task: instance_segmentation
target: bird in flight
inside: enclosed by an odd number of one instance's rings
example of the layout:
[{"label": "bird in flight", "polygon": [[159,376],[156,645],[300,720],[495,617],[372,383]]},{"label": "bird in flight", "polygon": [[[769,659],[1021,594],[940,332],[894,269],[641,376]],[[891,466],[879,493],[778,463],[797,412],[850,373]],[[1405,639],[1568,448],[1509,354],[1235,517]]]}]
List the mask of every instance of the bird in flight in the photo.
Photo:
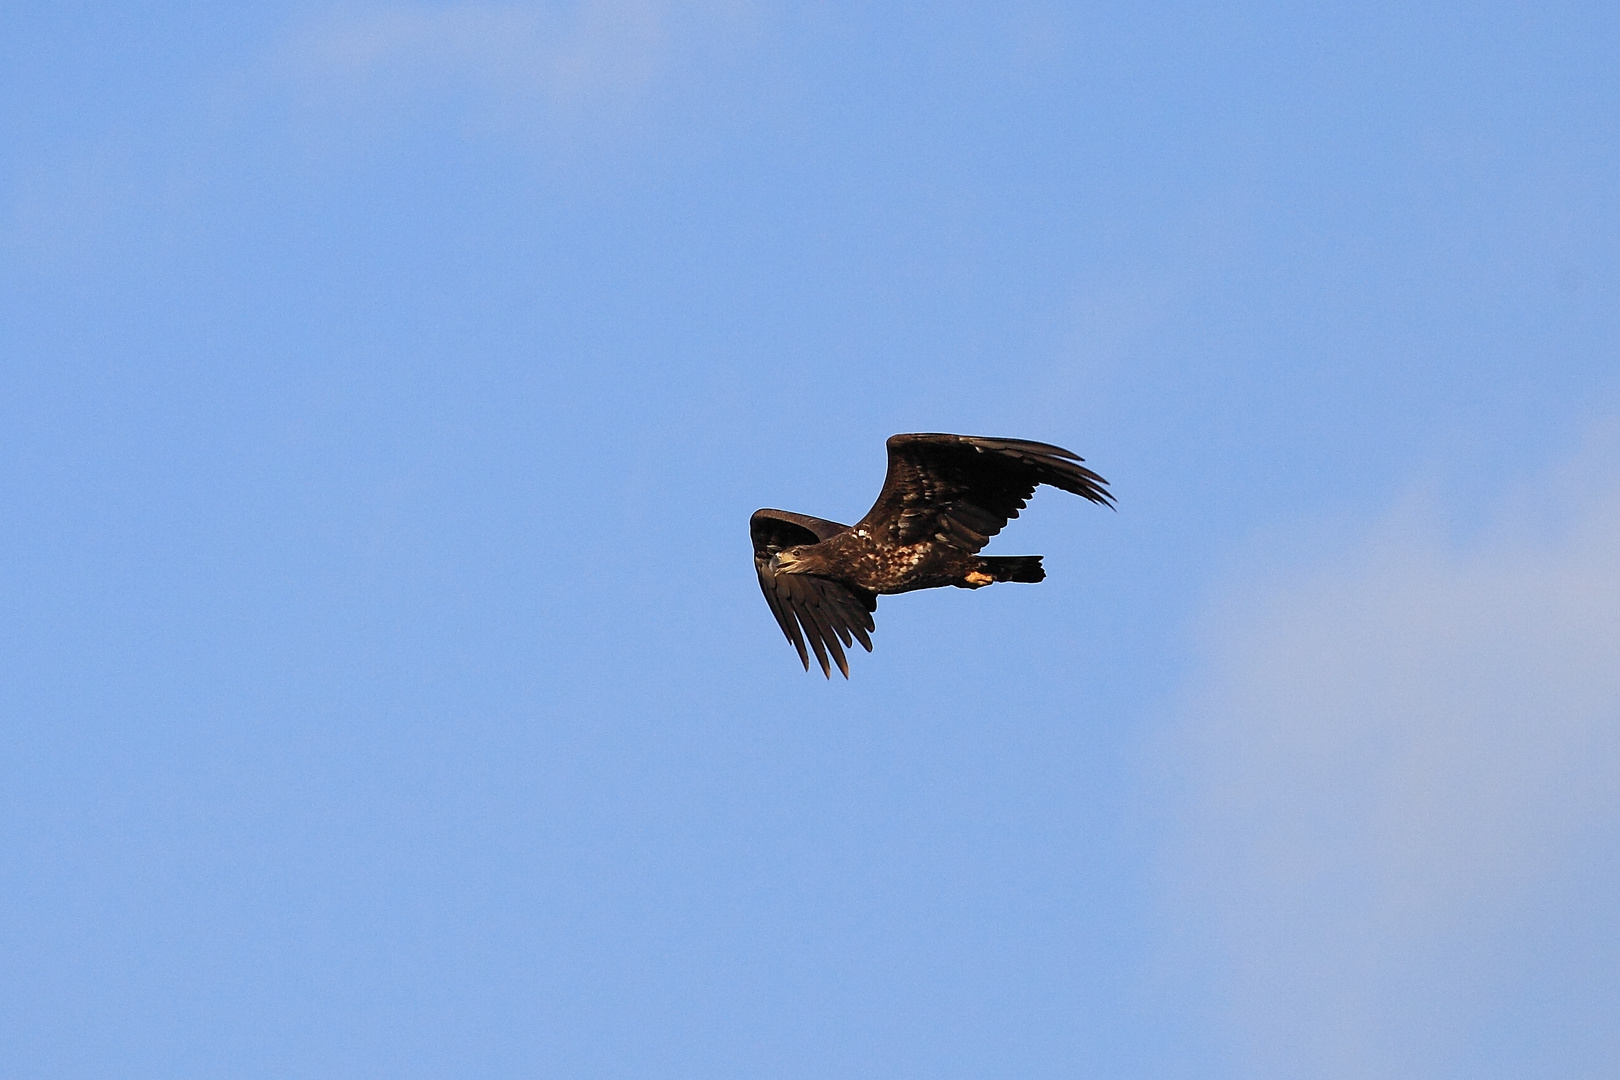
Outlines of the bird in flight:
[{"label": "bird in flight", "polygon": [[830,675],[829,655],[847,680],[849,672],[844,650],[858,641],[870,653],[877,595],[948,586],[975,589],[997,582],[1039,582],[1045,578],[1040,556],[982,557],[977,554],[1023,508],[1039,484],[1048,484],[1110,508],[1114,501],[1104,479],[1080,464],[1083,459],[1061,447],[1029,441],[944,434],[898,434],[887,440],[888,472],[875,504],[855,526],[775,509],[758,509],[749,522],[761,589],[779,625],[809,671],[808,644],[828,679]]}]

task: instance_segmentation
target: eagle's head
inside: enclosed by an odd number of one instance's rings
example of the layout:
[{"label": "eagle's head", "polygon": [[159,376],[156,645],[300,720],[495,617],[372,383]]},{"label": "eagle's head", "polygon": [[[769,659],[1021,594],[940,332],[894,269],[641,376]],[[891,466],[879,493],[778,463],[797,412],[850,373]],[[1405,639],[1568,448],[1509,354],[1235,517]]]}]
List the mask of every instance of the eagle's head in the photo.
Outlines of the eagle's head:
[{"label": "eagle's head", "polygon": [[802,547],[792,547],[780,551],[774,554],[771,559],[771,567],[774,572],[781,573],[795,573],[804,572],[801,564],[805,561],[802,554]]}]

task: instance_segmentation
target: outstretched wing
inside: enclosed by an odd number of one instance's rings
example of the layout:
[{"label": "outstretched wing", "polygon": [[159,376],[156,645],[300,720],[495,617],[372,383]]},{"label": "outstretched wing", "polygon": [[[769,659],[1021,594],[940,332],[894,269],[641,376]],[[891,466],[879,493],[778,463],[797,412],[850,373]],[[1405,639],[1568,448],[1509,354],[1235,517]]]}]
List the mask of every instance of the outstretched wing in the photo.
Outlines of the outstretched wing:
[{"label": "outstretched wing", "polygon": [[888,472],[875,505],[857,526],[896,545],[934,538],[975,554],[1025,507],[1038,484],[1049,484],[1102,505],[1113,506],[1105,480],[1079,463],[1083,459],[1060,447],[1029,441],[944,434],[900,434],[888,439]]},{"label": "outstretched wing", "polygon": [[756,569],[764,596],[787,639],[794,645],[807,671],[809,667],[808,641],[826,677],[830,678],[829,654],[846,679],[849,671],[843,649],[858,641],[869,653],[872,647],[869,634],[875,627],[871,614],[876,606],[875,594],[842,583],[808,574],[776,574],[770,565],[772,556],[786,547],[817,543],[845,530],[847,526],[822,519],[764,508],[754,513],[750,522]]}]

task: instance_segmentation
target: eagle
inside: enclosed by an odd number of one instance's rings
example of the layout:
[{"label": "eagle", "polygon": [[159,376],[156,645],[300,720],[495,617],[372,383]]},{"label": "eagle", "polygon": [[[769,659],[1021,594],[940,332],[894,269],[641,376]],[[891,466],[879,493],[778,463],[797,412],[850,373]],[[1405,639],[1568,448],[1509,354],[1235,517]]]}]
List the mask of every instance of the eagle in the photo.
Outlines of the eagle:
[{"label": "eagle", "polygon": [[888,472],[875,504],[855,526],[781,510],[761,508],[751,516],[750,528],[759,583],[774,617],[809,671],[807,644],[830,680],[829,655],[846,679],[850,676],[844,650],[857,641],[870,653],[877,596],[947,586],[975,589],[998,582],[1041,582],[1045,576],[1040,556],[980,557],[978,551],[1027,505],[1037,486],[1045,483],[1112,509],[1115,500],[1102,477],[1083,466],[1080,456],[1054,445],[1022,440],[935,433],[898,434],[887,440]]}]

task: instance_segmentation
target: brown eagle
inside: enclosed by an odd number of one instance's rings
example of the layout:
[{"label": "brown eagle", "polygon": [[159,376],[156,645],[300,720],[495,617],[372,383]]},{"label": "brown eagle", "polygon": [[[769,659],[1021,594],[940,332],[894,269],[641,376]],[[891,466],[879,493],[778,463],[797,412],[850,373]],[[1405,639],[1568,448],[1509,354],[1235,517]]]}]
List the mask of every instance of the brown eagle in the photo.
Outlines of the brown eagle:
[{"label": "brown eagle", "polygon": [[1040,582],[1045,576],[1040,556],[982,557],[977,554],[1023,508],[1039,484],[1048,484],[1111,508],[1114,502],[1103,478],[1079,464],[1083,459],[1061,447],[1029,441],[944,434],[898,434],[887,440],[888,472],[875,504],[855,526],[774,509],[756,510],[750,522],[756,568],[763,593],[782,630],[809,671],[806,641],[829,679],[829,654],[847,680],[849,671],[843,649],[858,641],[870,653],[877,595],[948,586],[975,589],[997,582]]}]

